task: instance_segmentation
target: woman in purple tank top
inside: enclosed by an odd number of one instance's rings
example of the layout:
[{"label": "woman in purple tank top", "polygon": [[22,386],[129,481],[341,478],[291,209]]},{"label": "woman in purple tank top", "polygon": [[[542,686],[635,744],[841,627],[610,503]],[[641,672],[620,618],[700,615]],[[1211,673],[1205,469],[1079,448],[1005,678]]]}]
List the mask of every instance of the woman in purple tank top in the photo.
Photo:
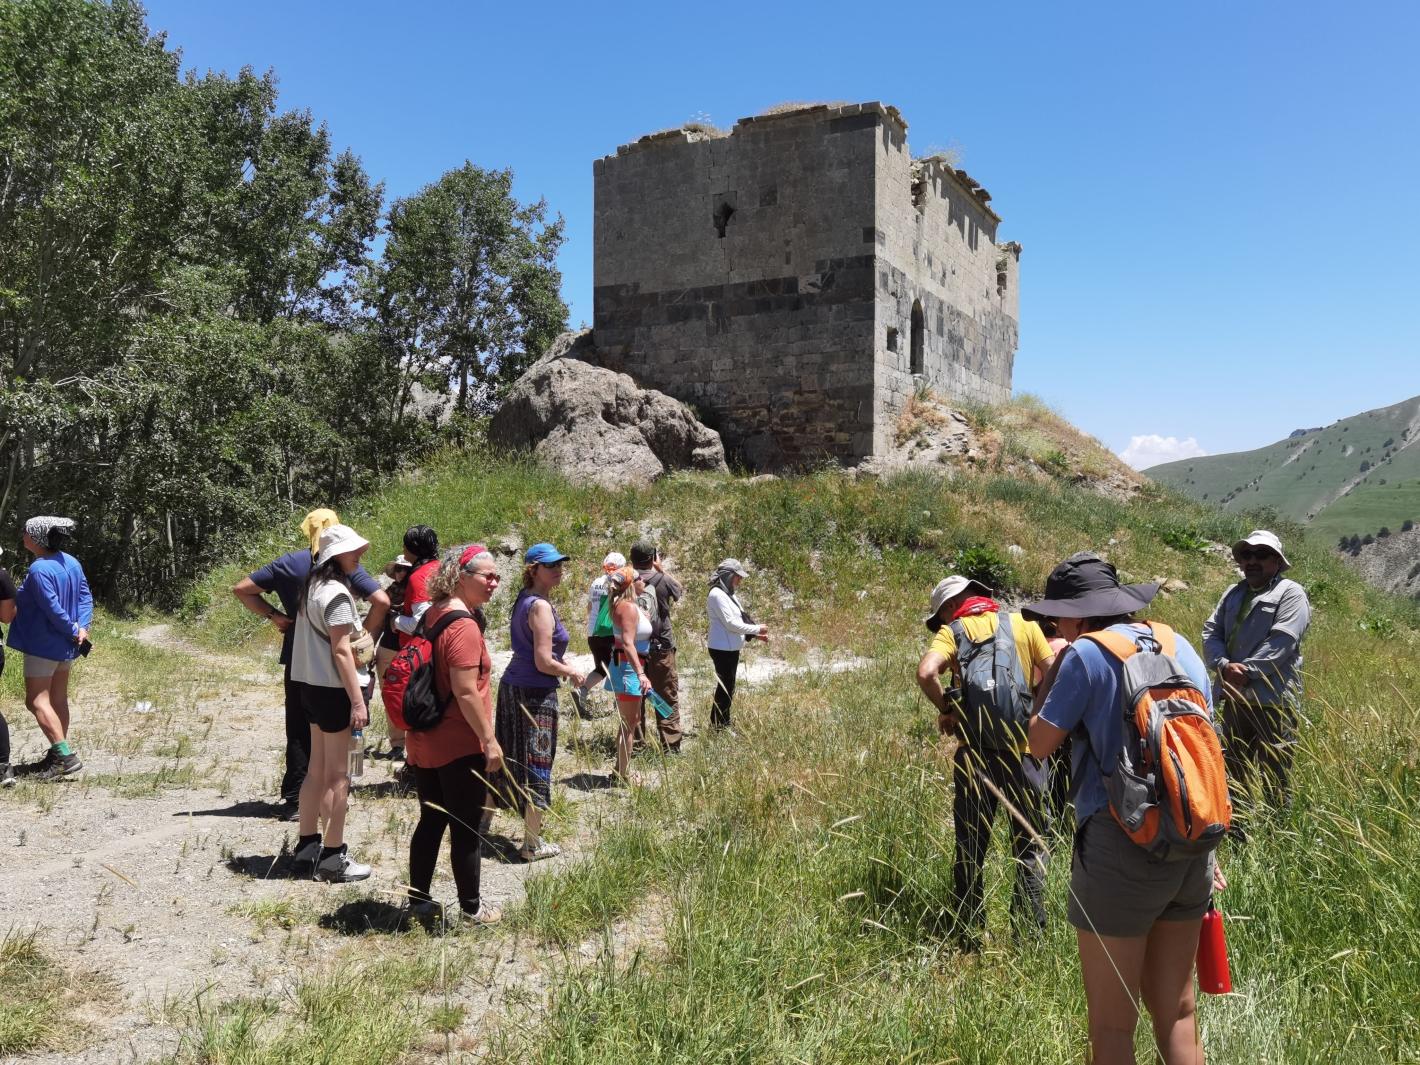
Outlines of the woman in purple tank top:
[{"label": "woman in purple tank top", "polygon": [[513,658],[500,679],[496,710],[495,733],[503,752],[508,789],[503,804],[523,812],[525,830],[521,856],[527,862],[555,856],[561,852],[557,846],[540,838],[544,811],[550,807],[552,772],[558,732],[558,685],[564,677],[580,687],[585,677],[563,660],[570,636],[547,596],[562,580],[565,556],[549,543],[534,544],[526,553],[523,586],[513,606],[510,629]]}]

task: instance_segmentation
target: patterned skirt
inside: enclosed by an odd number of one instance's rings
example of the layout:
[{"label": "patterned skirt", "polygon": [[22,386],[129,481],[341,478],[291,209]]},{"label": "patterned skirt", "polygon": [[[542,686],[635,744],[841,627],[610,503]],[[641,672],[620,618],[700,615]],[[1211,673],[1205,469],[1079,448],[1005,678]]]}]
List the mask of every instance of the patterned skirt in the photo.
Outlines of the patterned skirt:
[{"label": "patterned skirt", "polygon": [[556,750],[559,713],[557,688],[525,688],[499,682],[495,718],[495,734],[504,756],[504,778],[495,790],[498,806],[519,811],[528,803],[540,809],[548,809],[551,803],[552,768]]}]

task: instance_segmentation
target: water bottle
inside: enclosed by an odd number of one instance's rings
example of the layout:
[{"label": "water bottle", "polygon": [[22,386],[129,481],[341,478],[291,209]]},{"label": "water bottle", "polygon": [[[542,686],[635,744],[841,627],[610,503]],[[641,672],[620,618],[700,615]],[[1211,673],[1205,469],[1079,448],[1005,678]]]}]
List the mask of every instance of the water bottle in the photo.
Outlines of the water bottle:
[{"label": "water bottle", "polygon": [[1232,988],[1222,914],[1211,903],[1203,919],[1197,955],[1197,975],[1199,990],[1211,994],[1226,994],[1232,992]]},{"label": "water bottle", "polygon": [[364,771],[365,753],[365,747],[362,729],[354,729],[351,735],[351,744],[348,757],[348,775],[352,778],[362,777]]}]

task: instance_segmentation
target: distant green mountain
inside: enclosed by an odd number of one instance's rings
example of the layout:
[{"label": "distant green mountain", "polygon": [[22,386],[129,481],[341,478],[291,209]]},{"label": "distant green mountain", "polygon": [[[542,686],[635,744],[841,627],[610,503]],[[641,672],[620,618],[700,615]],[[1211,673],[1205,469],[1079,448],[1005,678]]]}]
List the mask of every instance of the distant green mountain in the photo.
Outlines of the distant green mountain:
[{"label": "distant green mountain", "polygon": [[1396,531],[1408,520],[1420,523],[1420,399],[1419,395],[1397,404],[1346,418],[1324,428],[1298,430],[1286,439],[1253,451],[1202,457],[1162,464],[1144,471],[1146,475],[1195,499],[1237,510],[1268,506],[1309,525],[1324,537],[1377,535],[1382,528]]}]

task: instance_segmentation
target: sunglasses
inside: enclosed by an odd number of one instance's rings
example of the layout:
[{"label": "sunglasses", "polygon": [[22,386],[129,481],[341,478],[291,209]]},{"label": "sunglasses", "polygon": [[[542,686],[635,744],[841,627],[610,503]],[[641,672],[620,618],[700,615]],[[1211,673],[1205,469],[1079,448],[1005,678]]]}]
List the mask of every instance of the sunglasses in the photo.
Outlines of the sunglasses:
[{"label": "sunglasses", "polygon": [[1234,557],[1237,561],[1244,562],[1255,560],[1258,561],[1265,561],[1277,557],[1275,552],[1266,548],[1259,548],[1255,549],[1244,549],[1234,552]]},{"label": "sunglasses", "polygon": [[496,571],[488,572],[482,572],[471,570],[463,570],[467,575],[481,578],[485,580],[495,582],[501,580],[500,576]]},{"label": "sunglasses", "polygon": [[559,560],[552,563],[539,563],[537,564],[545,568],[556,569],[562,569],[565,560]]}]

